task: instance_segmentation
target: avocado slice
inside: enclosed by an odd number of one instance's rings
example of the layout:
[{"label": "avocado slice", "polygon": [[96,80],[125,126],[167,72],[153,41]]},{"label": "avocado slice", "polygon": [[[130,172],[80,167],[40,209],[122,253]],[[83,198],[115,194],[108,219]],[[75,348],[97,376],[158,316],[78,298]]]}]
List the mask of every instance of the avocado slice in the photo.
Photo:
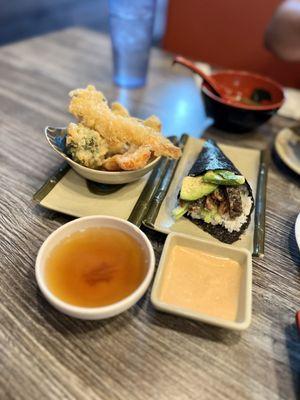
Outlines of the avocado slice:
[{"label": "avocado slice", "polygon": [[219,185],[227,185],[236,186],[241,185],[245,183],[245,178],[241,175],[237,175],[233,172],[224,170],[216,170],[212,171],[213,170],[206,172],[204,176],[203,177],[203,181],[207,183],[211,183]]},{"label": "avocado slice", "polygon": [[185,203],[184,205],[176,207],[176,208],[172,210],[172,215],[175,220],[177,220],[181,218],[188,210],[188,203]]},{"label": "avocado slice", "polygon": [[212,183],[207,183],[203,181],[203,176],[193,177],[188,176],[183,179],[181,190],[180,193],[180,198],[183,200],[191,201],[199,199],[213,192],[217,187],[217,185]]},{"label": "avocado slice", "polygon": [[217,214],[217,208],[216,208],[212,210],[201,209],[200,215],[205,222],[207,223],[211,223],[214,218]]}]

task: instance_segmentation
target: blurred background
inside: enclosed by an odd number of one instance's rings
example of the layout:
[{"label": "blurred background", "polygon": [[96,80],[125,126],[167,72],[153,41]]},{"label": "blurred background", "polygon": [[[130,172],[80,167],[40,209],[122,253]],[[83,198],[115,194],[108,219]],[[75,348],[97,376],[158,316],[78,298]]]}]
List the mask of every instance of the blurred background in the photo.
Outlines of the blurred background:
[{"label": "blurred background", "polygon": [[[282,1],[278,0],[190,0],[186,1],[178,0],[157,0],[154,34],[154,44],[172,52],[181,54],[196,60],[207,62],[215,66],[255,71],[269,76],[286,86],[300,87],[299,63],[293,63],[279,60],[264,48],[264,32],[274,11]],[[12,42],[72,26],[81,26],[108,34],[108,0],[0,0],[0,45],[5,45]]]}]

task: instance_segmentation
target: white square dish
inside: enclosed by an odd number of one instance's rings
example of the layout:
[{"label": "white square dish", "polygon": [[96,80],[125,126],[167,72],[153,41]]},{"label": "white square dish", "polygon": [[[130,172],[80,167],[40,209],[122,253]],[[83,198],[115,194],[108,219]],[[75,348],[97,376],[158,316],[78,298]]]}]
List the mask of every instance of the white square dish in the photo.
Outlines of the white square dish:
[{"label": "white square dish", "polygon": [[[172,233],[167,237],[156,275],[151,294],[151,300],[153,304],[158,310],[174,314],[210,324],[230,329],[243,330],[249,326],[251,321],[252,297],[252,264],[251,253],[246,249],[241,249],[220,243],[216,243],[196,238],[184,234]],[[199,250],[213,256],[229,259],[237,262],[241,267],[241,277],[239,282],[237,310],[236,316],[234,320],[225,319],[207,314],[184,307],[172,304],[161,299],[161,290],[163,281],[165,278],[165,271],[167,263],[170,258],[172,250],[177,245],[187,248]],[[189,268],[188,264],[185,268]]]}]

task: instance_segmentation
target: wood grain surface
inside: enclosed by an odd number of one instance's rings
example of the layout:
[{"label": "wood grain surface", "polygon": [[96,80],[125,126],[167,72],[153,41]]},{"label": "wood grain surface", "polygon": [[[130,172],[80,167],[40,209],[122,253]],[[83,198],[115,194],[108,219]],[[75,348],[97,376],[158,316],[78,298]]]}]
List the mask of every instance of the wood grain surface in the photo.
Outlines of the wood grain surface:
[{"label": "wood grain surface", "polygon": [[[171,56],[156,50],[152,53],[149,83],[143,90],[127,91],[113,87],[111,80],[111,66],[109,42],[105,36],[80,29],[73,29],[0,48],[0,213],[0,267],[1,271],[0,288],[0,399],[122,399],[143,400],[147,399],[178,400],[205,399],[224,400],[299,399],[300,339],[294,326],[294,313],[300,306],[300,259],[294,236],[294,221],[300,209],[299,178],[288,170],[276,157],[272,156],[267,191],[266,241],[265,258],[253,260],[253,320],[249,329],[241,333],[227,331],[155,311],[149,300],[149,292],[135,307],[115,318],[106,321],[90,322],[71,319],[54,310],[43,298],[37,288],[34,275],[34,263],[40,245],[53,230],[68,221],[68,217],[45,210],[33,203],[32,195],[61,162],[47,145],[42,133],[45,125],[66,125],[69,119],[66,109],[68,91],[91,82],[104,91],[110,99],[119,99],[137,116],[144,117],[155,112],[163,119],[166,134],[178,134],[185,131],[199,136],[205,125],[204,112],[191,76],[179,67],[170,68]],[[258,147],[272,146],[274,136],[279,129],[293,122],[276,117],[254,134],[232,135],[209,129],[206,134],[220,141]],[[145,230],[153,244],[158,262],[165,238],[162,234]]]}]

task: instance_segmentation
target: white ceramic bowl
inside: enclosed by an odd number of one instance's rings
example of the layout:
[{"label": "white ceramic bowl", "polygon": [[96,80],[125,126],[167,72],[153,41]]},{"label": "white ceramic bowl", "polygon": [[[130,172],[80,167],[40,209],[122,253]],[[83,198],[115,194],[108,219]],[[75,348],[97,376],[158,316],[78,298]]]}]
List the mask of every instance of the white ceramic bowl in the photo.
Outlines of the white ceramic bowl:
[{"label": "white ceramic bowl", "polygon": [[80,165],[69,158],[67,158],[68,164],[80,175],[86,179],[96,182],[106,184],[124,184],[132,182],[138,180],[154,168],[157,164],[160,158],[155,159],[144,167],[144,168],[132,171],[120,171],[116,172],[112,171],[108,171],[94,170]]},{"label": "white ceramic bowl", "polygon": [[[183,234],[175,233],[171,233],[167,237],[157,272],[152,289],[151,296],[151,300],[154,306],[159,310],[214,325],[230,329],[239,330],[243,330],[247,328],[251,321],[252,295],[252,262],[251,253],[246,249],[235,248],[229,245],[207,241]],[[235,320],[231,321],[219,318],[177,306],[161,301],[159,295],[162,282],[164,278],[164,269],[171,253],[172,247],[179,245],[199,250],[216,256],[228,258],[237,261],[242,267],[242,275],[239,294],[237,316]]]},{"label": "white ceramic bowl", "polygon": [[296,241],[299,249],[300,251],[300,213],[299,213],[296,220],[295,227],[295,233]]},{"label": "white ceramic bowl", "polygon": [[117,172],[109,171],[95,170],[81,165],[74,161],[69,157],[56,145],[55,140],[56,136],[61,136],[62,134],[66,134],[66,128],[56,128],[47,126],[45,129],[45,135],[48,142],[52,149],[58,154],[80,175],[86,179],[96,182],[106,184],[124,184],[132,182],[138,180],[150,171],[157,165],[161,158],[162,157],[157,157],[143,168],[137,170],[129,171],[115,171]]},{"label": "white ceramic bowl", "polygon": [[[150,284],[154,272],[155,260],[154,252],[151,243],[145,234],[138,228],[130,222],[115,217],[101,216],[97,215],[80,218],[70,222],[62,226],[53,232],[45,241],[38,252],[35,268],[36,280],[41,291],[47,300],[58,310],[70,316],[82,319],[95,320],[109,318],[121,313],[126,310],[139,301],[146,291]],[[62,301],[49,290],[45,281],[45,262],[48,256],[53,249],[61,240],[74,233],[92,227],[109,227],[124,231],[132,236],[140,243],[144,250],[147,261],[147,266],[148,270],[144,279],[135,291],[122,300],[107,306],[99,307],[80,307],[72,305]]]}]

